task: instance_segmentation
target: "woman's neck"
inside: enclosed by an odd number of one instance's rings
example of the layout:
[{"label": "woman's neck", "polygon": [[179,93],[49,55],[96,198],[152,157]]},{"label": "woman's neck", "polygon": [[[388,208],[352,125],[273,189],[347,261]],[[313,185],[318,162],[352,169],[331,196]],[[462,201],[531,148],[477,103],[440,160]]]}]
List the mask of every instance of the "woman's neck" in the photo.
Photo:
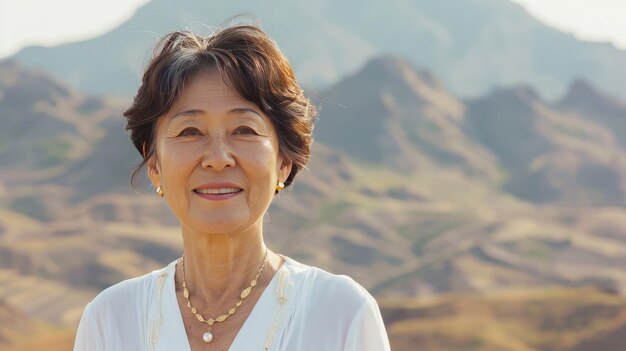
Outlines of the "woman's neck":
[{"label": "woman's neck", "polygon": [[[185,273],[184,278],[191,295],[205,303],[215,305],[228,305],[234,303],[233,297],[238,297],[243,289],[249,286],[262,264],[267,249],[263,241],[261,230],[253,230],[236,234],[217,235],[201,233],[196,233],[188,229],[183,228],[184,259]],[[267,262],[265,264],[263,278],[268,272],[272,277],[278,265],[276,261],[277,255],[268,252]],[[177,267],[177,275],[182,276],[180,267]],[[263,284],[262,278],[258,284]]]}]

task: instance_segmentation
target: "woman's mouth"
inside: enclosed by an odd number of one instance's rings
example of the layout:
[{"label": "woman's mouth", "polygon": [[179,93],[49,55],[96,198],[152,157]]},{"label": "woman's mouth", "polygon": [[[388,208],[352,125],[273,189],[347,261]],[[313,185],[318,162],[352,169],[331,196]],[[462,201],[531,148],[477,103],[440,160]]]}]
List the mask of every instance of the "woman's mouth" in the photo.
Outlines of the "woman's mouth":
[{"label": "woman's mouth", "polygon": [[211,188],[209,189],[194,189],[193,191],[200,197],[204,199],[211,200],[225,200],[233,197],[237,195],[244,190],[236,188]]}]

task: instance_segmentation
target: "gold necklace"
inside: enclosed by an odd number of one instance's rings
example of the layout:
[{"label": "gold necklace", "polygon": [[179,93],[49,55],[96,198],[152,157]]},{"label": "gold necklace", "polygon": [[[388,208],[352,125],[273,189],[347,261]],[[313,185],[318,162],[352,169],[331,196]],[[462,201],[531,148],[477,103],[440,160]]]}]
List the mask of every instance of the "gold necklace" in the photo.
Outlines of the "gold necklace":
[{"label": "gold necklace", "polygon": [[196,317],[200,323],[208,323],[208,330],[203,335],[203,340],[205,343],[209,343],[213,340],[214,336],[211,331],[212,327],[215,323],[221,323],[225,321],[236,312],[237,308],[241,306],[243,302],[249,295],[253,287],[257,286],[257,280],[262,272],[267,261],[268,251],[266,246],[266,248],[263,261],[258,270],[256,275],[248,287],[243,290],[240,295],[240,300],[229,310],[227,314],[223,314],[215,318],[206,319],[198,313],[196,308],[192,306],[189,297],[189,293],[185,279],[184,260],[184,255],[179,259],[179,263],[181,263],[182,281],[183,287],[183,295],[187,302],[187,306]]}]

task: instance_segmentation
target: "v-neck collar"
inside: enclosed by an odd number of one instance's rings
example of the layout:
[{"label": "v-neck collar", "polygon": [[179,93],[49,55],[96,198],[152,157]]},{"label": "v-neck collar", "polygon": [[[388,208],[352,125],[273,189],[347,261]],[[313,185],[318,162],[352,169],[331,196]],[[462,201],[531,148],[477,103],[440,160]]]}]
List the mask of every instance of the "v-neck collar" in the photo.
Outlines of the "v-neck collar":
[{"label": "v-neck collar", "polygon": [[[292,263],[289,257],[285,257],[284,261],[274,275],[254,306],[252,310],[236,335],[228,350],[238,351],[239,350],[248,350],[246,343],[256,343],[257,338],[260,341],[258,345],[262,345],[268,333],[272,314],[278,303],[275,297],[275,292],[278,281],[278,277],[281,271],[287,269],[286,266]],[[177,345],[177,347],[183,347],[182,351],[191,351],[191,348],[182,317],[182,312],[177,301],[175,282],[175,272],[177,260],[169,264],[168,270],[169,272],[166,290],[167,298],[171,303],[165,303],[167,310],[166,315],[173,316],[173,332],[176,340],[180,340],[184,345]],[[254,328],[249,331],[250,325],[263,325],[267,326],[267,330],[264,328]],[[250,335],[250,339],[245,337]]]}]

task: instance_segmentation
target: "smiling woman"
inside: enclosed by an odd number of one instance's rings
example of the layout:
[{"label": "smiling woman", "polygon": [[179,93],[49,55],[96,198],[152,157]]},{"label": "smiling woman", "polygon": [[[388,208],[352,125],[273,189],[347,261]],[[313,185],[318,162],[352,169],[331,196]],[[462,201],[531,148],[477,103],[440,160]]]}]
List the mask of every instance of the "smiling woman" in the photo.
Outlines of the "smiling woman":
[{"label": "smiling woman", "polygon": [[389,350],[389,344],[378,306],[370,294],[350,278],[331,274],[269,250],[263,240],[263,217],[276,195],[293,180],[309,159],[315,110],[298,85],[288,62],[275,45],[259,27],[237,24],[205,38],[188,32],[175,32],[165,37],[155,51],[133,104],[125,113],[132,141],[144,159],[133,175],[144,165],[159,197],[164,198],[180,222],[184,253],[165,268],[118,284],[103,291],[85,308],[76,337],[75,350],[327,350]]},{"label": "smiling woman", "polygon": [[170,196],[165,197],[171,209],[181,222],[193,228],[195,233],[207,234],[232,234],[261,229],[254,227],[262,223],[255,223],[266,211],[276,190],[276,183],[286,181],[293,163],[279,154],[278,138],[270,120],[255,104],[245,99],[225,83],[217,69],[210,68],[195,73],[187,82],[179,97],[166,115],[157,122],[154,154],[148,161],[148,173],[153,183]]}]

